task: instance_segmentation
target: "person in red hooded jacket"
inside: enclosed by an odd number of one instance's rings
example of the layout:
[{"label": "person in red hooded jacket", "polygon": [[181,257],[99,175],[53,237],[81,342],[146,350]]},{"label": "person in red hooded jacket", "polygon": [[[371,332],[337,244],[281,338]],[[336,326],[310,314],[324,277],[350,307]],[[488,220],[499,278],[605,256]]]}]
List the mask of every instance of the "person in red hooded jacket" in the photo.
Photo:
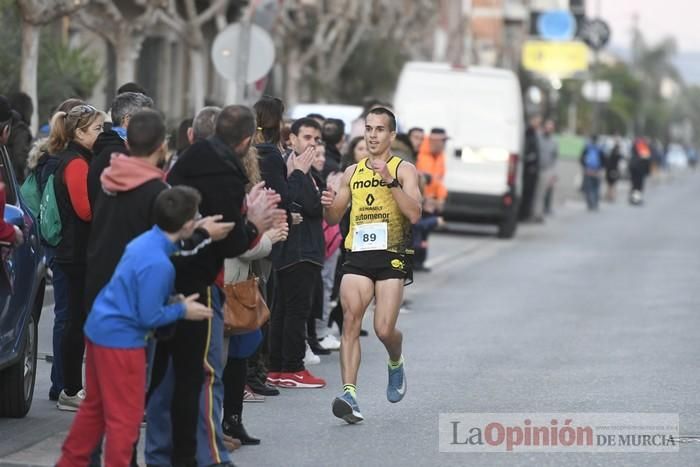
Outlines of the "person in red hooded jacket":
[{"label": "person in red hooded jacket", "polygon": [[[18,227],[4,221],[4,213],[6,201],[5,186],[0,180],[0,242],[12,245],[20,245],[23,241],[23,233]],[[4,96],[0,96],[0,146],[6,146],[10,140],[11,130],[11,116],[9,104],[7,100]]]},{"label": "person in red hooded jacket", "polygon": [[0,182],[0,244],[8,244],[12,246],[16,246],[22,244],[24,240],[24,237],[21,229],[13,224],[7,223],[4,219],[4,214],[6,202],[5,186],[4,183]]}]

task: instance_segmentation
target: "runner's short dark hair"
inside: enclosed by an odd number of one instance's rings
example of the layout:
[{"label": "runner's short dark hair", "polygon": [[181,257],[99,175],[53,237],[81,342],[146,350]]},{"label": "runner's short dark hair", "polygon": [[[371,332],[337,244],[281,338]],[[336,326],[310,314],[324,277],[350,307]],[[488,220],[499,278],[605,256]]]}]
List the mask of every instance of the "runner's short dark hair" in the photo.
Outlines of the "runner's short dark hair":
[{"label": "runner's short dark hair", "polygon": [[161,192],[156,199],[154,210],[154,214],[156,225],[164,231],[172,234],[177,232],[188,222],[196,217],[201,200],[201,196],[197,190],[193,188],[185,186],[177,186],[167,189]]},{"label": "runner's short dark hair", "polygon": [[152,154],[163,144],[166,134],[166,130],[165,123],[162,116],[157,111],[149,109],[144,109],[134,114],[131,118],[127,131],[127,140],[131,155],[145,157]]},{"label": "runner's short dark hair", "polygon": [[[386,115],[389,119],[389,127],[391,131],[396,131],[397,127],[397,121],[394,113],[388,109],[384,107],[375,107],[368,112],[368,115]],[[365,120],[366,122],[366,117]]]}]

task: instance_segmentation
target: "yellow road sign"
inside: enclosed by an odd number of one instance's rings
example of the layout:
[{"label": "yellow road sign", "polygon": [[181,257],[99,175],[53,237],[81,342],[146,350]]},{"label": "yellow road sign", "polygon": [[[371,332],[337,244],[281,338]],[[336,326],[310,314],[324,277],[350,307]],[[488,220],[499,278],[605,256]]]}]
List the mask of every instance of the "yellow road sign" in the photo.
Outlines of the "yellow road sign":
[{"label": "yellow road sign", "polygon": [[522,51],[522,63],[524,68],[530,71],[553,77],[567,77],[579,72],[588,70],[589,58],[589,48],[584,43],[577,41],[556,42],[544,41],[527,41],[524,45]]}]

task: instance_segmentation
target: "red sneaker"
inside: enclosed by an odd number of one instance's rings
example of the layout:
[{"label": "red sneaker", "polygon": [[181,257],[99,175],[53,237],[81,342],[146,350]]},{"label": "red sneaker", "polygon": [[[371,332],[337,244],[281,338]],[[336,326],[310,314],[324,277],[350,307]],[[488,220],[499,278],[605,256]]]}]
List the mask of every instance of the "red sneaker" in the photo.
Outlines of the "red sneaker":
[{"label": "red sneaker", "polygon": [[276,387],[279,383],[280,377],[281,372],[268,372],[266,382],[271,385]]},{"label": "red sneaker", "polygon": [[322,388],[326,386],[326,381],[320,378],[314,376],[307,370],[303,370],[301,371],[292,373],[286,372],[280,373],[277,385],[280,387],[289,388]]}]

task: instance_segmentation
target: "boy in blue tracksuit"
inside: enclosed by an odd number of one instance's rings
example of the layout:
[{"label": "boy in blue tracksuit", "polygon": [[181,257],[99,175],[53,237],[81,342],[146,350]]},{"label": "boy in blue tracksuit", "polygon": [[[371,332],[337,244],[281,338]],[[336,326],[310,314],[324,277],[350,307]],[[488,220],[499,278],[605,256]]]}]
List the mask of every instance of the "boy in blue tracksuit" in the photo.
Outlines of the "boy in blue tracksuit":
[{"label": "boy in blue tracksuit", "polygon": [[156,226],[130,242],[109,283],[100,293],[94,303],[85,326],[87,356],[86,363],[86,398],[82,404],[63,447],[58,466],[87,466],[91,454],[102,436],[106,434],[105,465],[129,465],[143,415],[145,399],[146,361],[145,349],[148,336],[152,329],[170,324],[180,319],[201,320],[212,318],[211,309],[197,302],[198,295],[177,299],[175,303],[167,304],[174,290],[175,271],[169,256],[176,251],[178,242],[191,236],[195,227],[195,219],[201,197],[196,190],[185,187],[175,187],[158,194],[154,208]]}]

